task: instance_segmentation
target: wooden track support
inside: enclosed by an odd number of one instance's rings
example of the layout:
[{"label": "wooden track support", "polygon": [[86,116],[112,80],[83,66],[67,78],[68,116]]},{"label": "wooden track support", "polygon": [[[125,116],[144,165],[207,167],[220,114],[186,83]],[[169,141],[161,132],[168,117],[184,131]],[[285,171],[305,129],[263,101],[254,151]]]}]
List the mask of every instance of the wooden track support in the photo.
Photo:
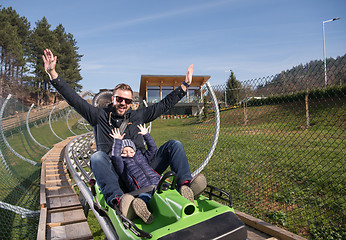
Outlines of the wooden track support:
[{"label": "wooden track support", "polygon": [[40,203],[41,209],[40,218],[37,236],[37,240],[46,239],[93,239],[93,237],[89,227],[82,207],[78,197],[71,183],[71,180],[64,163],[64,153],[65,147],[72,138],[69,138],[57,144],[46,154],[41,158],[42,164],[40,190]]}]

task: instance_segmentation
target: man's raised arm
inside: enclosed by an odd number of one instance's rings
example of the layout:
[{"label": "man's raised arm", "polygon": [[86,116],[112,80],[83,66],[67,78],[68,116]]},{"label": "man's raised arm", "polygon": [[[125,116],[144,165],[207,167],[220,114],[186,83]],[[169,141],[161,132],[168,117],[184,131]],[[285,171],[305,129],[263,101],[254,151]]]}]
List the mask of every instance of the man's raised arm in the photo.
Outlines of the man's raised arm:
[{"label": "man's raised arm", "polygon": [[77,94],[75,90],[70,87],[66,82],[66,81],[61,78],[56,71],[57,57],[53,55],[50,49],[46,49],[42,57],[44,62],[44,66],[45,70],[49,76],[52,84],[59,93],[63,96],[67,103],[71,106],[83,117],[93,126],[97,123],[97,119],[99,112],[99,108],[93,106]]}]

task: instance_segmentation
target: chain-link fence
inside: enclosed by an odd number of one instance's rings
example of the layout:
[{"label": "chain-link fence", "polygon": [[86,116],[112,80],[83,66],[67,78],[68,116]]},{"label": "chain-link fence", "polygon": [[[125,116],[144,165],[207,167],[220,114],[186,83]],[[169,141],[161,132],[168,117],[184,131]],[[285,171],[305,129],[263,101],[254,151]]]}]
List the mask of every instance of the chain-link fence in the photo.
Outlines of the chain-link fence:
[{"label": "chain-link fence", "polygon": [[[246,81],[220,86],[212,86],[219,101],[221,124],[219,139],[214,155],[203,172],[207,177],[208,183],[228,191],[232,194],[234,207],[241,211],[305,237],[313,239],[346,239],[346,174],[345,141],[346,63],[337,68],[332,66],[326,83],[321,65],[315,65],[316,69],[311,65],[301,66],[274,76]],[[187,153],[192,171],[196,169],[202,161],[212,142],[214,131],[213,107],[208,91],[204,89],[204,111],[200,117],[178,120],[174,119],[154,121],[152,130],[154,138],[159,145],[172,138],[181,140]]]},{"label": "chain-link fence", "polygon": [[8,97],[7,99],[0,99],[1,116],[0,117],[0,201],[0,239],[36,239],[40,208],[39,204],[40,190],[40,159],[54,144],[75,134],[79,134],[87,131],[84,122],[80,120],[80,116],[70,109],[67,104],[62,102],[54,107],[48,106],[38,108],[34,106],[30,107],[23,105],[19,100]]}]

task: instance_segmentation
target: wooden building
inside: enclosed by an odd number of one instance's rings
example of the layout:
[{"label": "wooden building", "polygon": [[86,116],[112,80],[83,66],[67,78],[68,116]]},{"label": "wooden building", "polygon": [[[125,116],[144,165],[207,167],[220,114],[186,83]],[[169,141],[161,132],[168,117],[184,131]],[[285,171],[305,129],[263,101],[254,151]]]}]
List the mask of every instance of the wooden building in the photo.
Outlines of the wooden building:
[{"label": "wooden building", "polygon": [[[150,107],[150,105],[160,101],[177,87],[179,87],[185,79],[185,75],[142,75],[141,79],[139,95],[139,101],[145,100]],[[202,107],[203,103],[203,93],[202,88],[205,83],[210,79],[210,76],[202,75],[194,75],[193,77],[191,86],[188,89],[186,96],[172,109],[165,114],[174,115],[196,115]]]}]

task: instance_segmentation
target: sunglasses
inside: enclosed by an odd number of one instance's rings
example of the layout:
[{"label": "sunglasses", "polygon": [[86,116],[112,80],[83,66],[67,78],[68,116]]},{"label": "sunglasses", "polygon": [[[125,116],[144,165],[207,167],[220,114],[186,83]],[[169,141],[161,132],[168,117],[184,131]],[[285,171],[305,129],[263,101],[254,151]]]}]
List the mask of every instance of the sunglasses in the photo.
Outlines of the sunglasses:
[{"label": "sunglasses", "polygon": [[118,103],[122,103],[124,100],[126,104],[131,104],[132,103],[132,99],[122,98],[124,97],[115,96],[115,98]]}]

